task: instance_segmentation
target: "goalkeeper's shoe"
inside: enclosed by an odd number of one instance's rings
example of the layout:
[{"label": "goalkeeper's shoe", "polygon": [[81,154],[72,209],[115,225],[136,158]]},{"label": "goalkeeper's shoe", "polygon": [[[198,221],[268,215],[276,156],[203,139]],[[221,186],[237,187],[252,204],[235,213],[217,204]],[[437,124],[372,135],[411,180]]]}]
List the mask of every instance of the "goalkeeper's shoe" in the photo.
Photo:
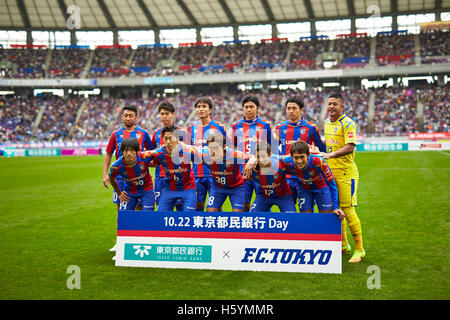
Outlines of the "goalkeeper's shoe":
[{"label": "goalkeeper's shoe", "polygon": [[347,245],[342,247],[342,253],[347,254],[351,252],[351,247],[349,243],[347,243]]},{"label": "goalkeeper's shoe", "polygon": [[348,262],[353,263],[357,263],[361,262],[361,261],[365,256],[365,251],[357,251],[355,250],[351,258]]}]

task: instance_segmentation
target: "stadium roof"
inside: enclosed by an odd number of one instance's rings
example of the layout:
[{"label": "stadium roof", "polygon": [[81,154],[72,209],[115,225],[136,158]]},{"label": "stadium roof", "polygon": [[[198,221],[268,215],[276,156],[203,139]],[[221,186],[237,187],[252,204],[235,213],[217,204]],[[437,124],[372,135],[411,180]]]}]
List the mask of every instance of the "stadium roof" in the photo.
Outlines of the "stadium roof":
[{"label": "stadium roof", "polygon": [[109,30],[113,29],[130,30],[193,27],[200,27],[291,22],[370,16],[373,12],[368,13],[367,9],[371,6],[378,6],[381,15],[392,15],[427,12],[439,12],[450,8],[450,0],[348,0],[344,1],[332,0],[183,0],[0,0],[0,29],[67,30],[66,21],[69,16],[66,9],[74,4],[80,8],[81,30]]}]

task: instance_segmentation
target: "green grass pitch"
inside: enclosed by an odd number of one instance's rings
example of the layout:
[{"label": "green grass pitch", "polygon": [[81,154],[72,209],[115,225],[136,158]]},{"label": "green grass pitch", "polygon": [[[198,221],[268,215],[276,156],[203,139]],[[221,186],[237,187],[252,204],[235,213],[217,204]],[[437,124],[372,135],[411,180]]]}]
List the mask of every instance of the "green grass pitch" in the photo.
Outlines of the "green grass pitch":
[{"label": "green grass pitch", "polygon": [[[450,153],[440,152],[357,153],[357,162],[360,172],[357,212],[362,223],[366,257],[361,264],[348,264],[349,255],[343,256],[343,275],[293,273],[114,267],[110,250],[115,241],[116,223],[116,210],[111,201],[112,189],[106,191],[101,181],[103,157],[0,158],[0,299],[248,299],[450,299],[449,251],[450,177]],[[66,271],[69,265],[78,265],[81,272],[81,289],[69,290],[65,284],[69,276]],[[367,272],[371,264],[380,267],[381,289],[368,289],[367,281],[371,274]]]}]

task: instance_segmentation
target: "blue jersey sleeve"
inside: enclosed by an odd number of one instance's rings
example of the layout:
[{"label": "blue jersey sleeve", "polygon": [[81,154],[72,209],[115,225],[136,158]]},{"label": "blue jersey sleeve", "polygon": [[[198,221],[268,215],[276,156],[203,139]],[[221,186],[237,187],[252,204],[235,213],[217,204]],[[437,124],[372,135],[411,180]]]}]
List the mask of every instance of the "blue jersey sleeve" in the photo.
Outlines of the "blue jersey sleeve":
[{"label": "blue jersey sleeve", "polygon": [[339,203],[338,190],[335,182],[334,179],[326,182],[330,190],[332,200],[333,204],[333,211],[337,209],[339,209]]},{"label": "blue jersey sleeve", "polygon": [[152,141],[148,132],[146,131],[145,130],[144,136],[144,140],[143,142],[145,150],[154,150],[156,148]]},{"label": "blue jersey sleeve", "polygon": [[324,142],[322,140],[319,133],[316,128],[315,126],[312,134],[314,141],[316,145],[319,149],[322,152],[326,152],[326,146]]}]

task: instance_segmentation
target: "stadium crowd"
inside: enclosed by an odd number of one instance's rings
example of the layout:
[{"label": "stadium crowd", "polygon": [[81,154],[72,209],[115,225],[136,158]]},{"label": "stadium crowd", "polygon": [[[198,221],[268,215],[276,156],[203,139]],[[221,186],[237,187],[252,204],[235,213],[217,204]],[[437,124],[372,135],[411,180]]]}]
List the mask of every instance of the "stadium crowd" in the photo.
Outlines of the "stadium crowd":
[{"label": "stadium crowd", "polygon": [[86,49],[63,48],[61,49],[54,49],[52,53],[52,57],[51,64],[49,68],[50,74],[49,76],[53,78],[79,78],[81,73],[84,69],[89,57],[90,50]]},{"label": "stadium crowd", "polygon": [[[197,73],[258,72],[272,70],[312,70],[323,69],[323,65],[315,63],[319,54],[329,51],[343,53],[343,61],[339,61],[335,68],[364,67],[368,61],[345,63],[346,59],[370,57],[370,37],[357,35],[335,38],[331,49],[329,39],[325,37],[316,39],[304,39],[292,42],[276,40],[272,42],[268,41],[252,44],[246,42],[222,44],[215,47],[208,43],[185,44],[176,48],[169,46],[143,46],[134,50],[129,46],[109,46],[96,48],[93,52],[93,57],[87,77],[99,77],[187,75]],[[45,67],[48,52],[48,48],[20,48],[8,49],[0,48],[0,77],[11,78],[41,78],[46,77],[63,78],[77,78],[86,67],[91,50],[79,48],[52,49],[48,71]],[[415,62],[414,34],[380,34],[376,36],[376,57],[378,65],[397,64],[411,64]],[[419,33],[420,52],[422,63],[446,63],[450,54],[450,33],[445,30]],[[174,69],[158,67],[158,62],[173,58]]]},{"label": "stadium crowd", "polygon": [[445,86],[430,86],[422,89],[420,94],[423,102],[424,128],[428,132],[449,132],[450,130],[449,123],[450,125],[450,105],[449,86],[448,84]]},{"label": "stadium crowd", "polygon": [[377,35],[376,50],[377,63],[380,65],[393,64],[410,64],[414,63],[414,55],[415,51],[414,44],[414,35],[410,34],[406,34],[392,35]]},{"label": "stadium crowd", "polygon": [[376,91],[374,109],[375,113],[373,121],[375,135],[382,135],[391,136],[406,135],[410,132],[418,132],[417,99],[416,89],[411,88],[409,89],[401,87],[392,87],[390,88],[378,88]]},{"label": "stadium crowd", "polygon": [[[120,109],[127,104],[136,105],[139,113],[138,124],[150,132],[160,127],[159,114],[154,110],[162,101],[169,101],[176,106],[176,125],[185,127],[197,119],[194,110],[194,102],[200,96],[210,96],[214,103],[212,117],[226,126],[243,117],[241,101],[246,92],[236,91],[222,94],[212,91],[186,95],[181,93],[165,96],[160,94],[143,98],[132,94],[116,97],[91,96],[87,99],[74,96],[63,98],[55,96],[47,97],[27,97],[5,96],[0,99],[0,141],[17,142],[23,141],[88,140],[105,139],[113,128],[120,127]],[[430,86],[420,89],[397,87],[370,89],[347,89],[342,92],[345,100],[346,114],[356,122],[359,135],[378,135],[397,136],[419,131],[419,116],[417,106],[419,98],[423,103],[423,111],[424,129],[428,131],[448,131],[450,119],[448,112],[449,106],[449,85],[444,86]],[[254,92],[261,102],[259,114],[262,118],[267,120],[274,126],[286,118],[284,103],[286,97],[297,93],[292,90],[283,91],[271,90],[267,92],[261,91]],[[318,125],[322,110],[326,92],[314,88],[301,92],[304,105],[303,119]],[[369,96],[372,91],[375,93],[373,131],[369,131]],[[33,126],[41,107],[45,108],[41,119],[33,135]]]}]

